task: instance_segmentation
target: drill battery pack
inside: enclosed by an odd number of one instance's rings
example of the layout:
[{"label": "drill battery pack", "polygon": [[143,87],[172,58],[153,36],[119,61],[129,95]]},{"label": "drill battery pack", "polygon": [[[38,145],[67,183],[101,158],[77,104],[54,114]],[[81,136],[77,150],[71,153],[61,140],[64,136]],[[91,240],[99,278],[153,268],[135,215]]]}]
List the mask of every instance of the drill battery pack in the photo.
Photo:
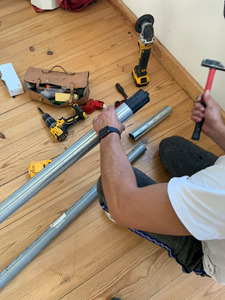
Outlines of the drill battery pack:
[{"label": "drill battery pack", "polygon": [[28,172],[31,178],[35,176],[38,173],[50,163],[53,161],[51,160],[45,160],[41,161],[38,161],[30,163],[29,167],[28,168]]},{"label": "drill battery pack", "polygon": [[[29,97],[34,100],[42,102],[57,107],[68,106],[76,103],[81,106],[86,104],[89,99],[89,72],[68,72],[64,70],[61,66],[54,66],[51,70],[29,67],[24,76],[24,81],[26,86],[28,90]],[[64,97],[62,102],[54,95],[60,93],[65,94],[65,98]],[[56,67],[61,68],[62,71],[56,71],[54,70]]]}]

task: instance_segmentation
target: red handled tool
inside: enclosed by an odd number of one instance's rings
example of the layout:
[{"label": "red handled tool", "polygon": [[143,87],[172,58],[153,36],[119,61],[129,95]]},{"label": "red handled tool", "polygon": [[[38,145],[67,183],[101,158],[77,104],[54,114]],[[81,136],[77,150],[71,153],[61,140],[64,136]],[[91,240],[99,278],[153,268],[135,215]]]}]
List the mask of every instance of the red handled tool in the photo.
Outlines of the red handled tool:
[{"label": "red handled tool", "polygon": [[120,101],[116,101],[115,104],[116,109],[118,107],[125,102],[128,98],[128,97],[121,85],[119,83],[115,83],[117,84],[115,85],[118,91],[124,96],[125,100]]},{"label": "red handled tool", "polygon": [[89,114],[89,115],[95,111],[96,110],[100,110],[106,107],[106,104],[105,106],[104,102],[97,100],[89,99],[89,100],[85,106],[82,106],[83,111]]},{"label": "red handled tool", "polygon": [[[204,66],[210,68],[208,77],[205,89],[205,91],[208,90],[212,91],[211,90],[211,89],[214,77],[216,70],[220,70],[225,71],[225,67],[219,62],[214,60],[208,59],[204,59],[202,62],[202,66]],[[195,126],[195,128],[192,137],[193,140],[199,140],[202,127],[204,120],[204,118],[201,122],[197,122]],[[205,103],[203,102],[200,103],[205,107],[206,107]]]},{"label": "red handled tool", "polygon": [[128,97],[121,85],[118,83],[117,82],[116,87],[120,93],[124,96],[124,97],[126,101]]}]

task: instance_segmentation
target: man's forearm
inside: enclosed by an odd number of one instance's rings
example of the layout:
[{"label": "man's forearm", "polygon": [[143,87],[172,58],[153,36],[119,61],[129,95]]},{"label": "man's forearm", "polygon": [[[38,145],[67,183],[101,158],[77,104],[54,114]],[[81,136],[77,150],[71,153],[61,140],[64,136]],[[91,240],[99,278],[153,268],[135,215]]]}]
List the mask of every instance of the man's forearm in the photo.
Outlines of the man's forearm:
[{"label": "man's forearm", "polygon": [[[136,179],[133,170],[129,161],[122,148],[119,135],[116,133],[111,133],[103,138],[100,143],[101,161],[101,172],[103,189],[109,210],[112,215],[119,213],[120,210],[122,210],[121,205],[125,205],[124,201],[126,201],[123,196],[128,190],[137,187]],[[124,199],[123,203],[118,202],[120,198]]]},{"label": "man's forearm", "polygon": [[222,126],[215,132],[210,135],[211,139],[225,152],[225,125]]},{"label": "man's forearm", "polygon": [[116,223],[120,226],[158,233],[164,234],[181,235],[190,235],[190,234],[177,216],[172,206],[168,196],[167,187],[167,183],[155,184],[146,187],[138,188],[135,175],[130,163],[121,146],[119,137],[117,133],[111,133],[100,141],[101,154],[101,166],[102,184],[104,193],[109,211]]},{"label": "man's forearm", "polygon": [[[100,139],[101,165],[102,185],[108,208],[113,218],[118,225],[125,227],[133,228],[146,231],[164,234],[189,235],[189,233],[177,216],[172,206],[168,195],[166,183],[156,184],[140,188],[138,188],[136,178],[130,163],[121,146],[119,134],[112,132]],[[104,110],[98,117],[93,120],[93,125],[97,134],[107,126],[117,128],[121,134],[126,127],[118,120],[115,109],[110,105],[107,110]]]}]

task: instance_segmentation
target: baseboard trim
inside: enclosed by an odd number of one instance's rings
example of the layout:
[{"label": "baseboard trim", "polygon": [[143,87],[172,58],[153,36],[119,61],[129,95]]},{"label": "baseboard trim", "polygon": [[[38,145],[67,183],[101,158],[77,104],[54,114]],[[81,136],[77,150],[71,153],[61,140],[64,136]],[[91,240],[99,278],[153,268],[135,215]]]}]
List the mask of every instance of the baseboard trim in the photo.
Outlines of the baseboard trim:
[{"label": "baseboard trim", "polygon": [[[154,56],[181,87],[189,96],[194,102],[198,95],[203,92],[203,88],[201,86],[189,73],[177,60],[159,41],[156,37],[152,50],[152,53]],[[137,16],[124,4],[122,0],[107,0],[109,3],[117,12],[127,25],[133,29],[137,19]],[[138,33],[137,34],[138,37]]]}]

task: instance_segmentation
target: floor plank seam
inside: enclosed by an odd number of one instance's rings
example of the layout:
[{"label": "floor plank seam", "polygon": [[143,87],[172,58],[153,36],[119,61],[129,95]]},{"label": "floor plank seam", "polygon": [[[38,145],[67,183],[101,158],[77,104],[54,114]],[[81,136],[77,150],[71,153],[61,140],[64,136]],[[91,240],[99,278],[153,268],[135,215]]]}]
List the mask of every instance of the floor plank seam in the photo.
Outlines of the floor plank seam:
[{"label": "floor plank seam", "polygon": [[[64,194],[64,192],[60,193],[62,194],[59,194],[53,198],[52,198],[46,202],[41,205],[36,207],[32,210],[30,211],[26,214],[25,214],[19,218],[13,221],[5,226],[1,228],[0,227],[0,231],[12,224],[20,220],[26,216],[27,216],[31,213],[49,203],[55,199],[59,197],[59,196]],[[96,176],[99,172],[99,171],[97,172],[90,177],[87,178],[81,182],[80,182],[69,189],[66,190],[67,192],[78,186],[88,180],[89,181],[92,177]],[[29,201],[24,204],[25,206]],[[79,200],[78,198],[77,201]],[[76,203],[75,201],[74,204]],[[25,172],[24,174],[26,174]]]},{"label": "floor plank seam", "polygon": [[[58,299],[59,300],[63,299],[66,296],[75,290],[80,287],[84,284],[85,284],[89,281],[94,277],[110,266],[120,259],[126,255],[134,249],[140,245],[140,244],[145,242],[145,240],[142,241],[137,245],[133,247],[127,251],[121,256],[117,258],[109,264],[108,264],[100,270],[87,279],[86,281],[78,285],[78,286],[71,290],[67,293]],[[127,230],[129,230],[128,227]]]},{"label": "floor plank seam", "polygon": [[[14,56],[20,54],[21,50],[20,50],[17,52],[13,53],[8,56],[5,57],[8,59],[8,60],[12,58]],[[62,33],[53,37],[56,39],[60,39],[60,37],[62,34]],[[21,42],[19,41],[12,46],[15,46],[16,48],[16,44],[20,43]],[[29,40],[29,38],[25,38],[27,39],[24,39],[24,41]],[[38,45],[35,43],[33,44],[31,45],[33,46]],[[91,45],[94,47],[96,44],[100,44],[98,43]],[[104,40],[104,41],[109,40],[107,39],[111,39],[109,38]],[[116,35],[115,33],[115,36],[120,35],[118,34]],[[86,50],[84,49],[79,52]],[[121,41],[119,45],[122,43]],[[39,54],[41,53],[43,52],[39,52]],[[8,46],[10,47],[13,45]],[[46,31],[48,31],[47,29]],[[77,53],[79,53],[78,51]]]},{"label": "floor plank seam", "polygon": [[[31,99],[29,100],[25,103],[20,104],[19,106],[14,107],[9,110],[2,113],[0,113],[0,116],[8,113],[14,110],[15,110],[19,109],[17,108],[27,104],[28,103],[29,103],[34,100]],[[24,94],[25,96],[25,93]]]},{"label": "floor plank seam", "polygon": [[[171,130],[168,131],[167,134],[168,132],[173,131],[176,129],[189,122],[191,120],[188,120],[184,122],[179,124],[179,125],[175,127]],[[163,135],[158,136],[154,139],[149,142],[148,144],[147,142],[147,145],[151,145],[150,144],[158,139],[159,139],[166,134],[166,133],[161,134]]]},{"label": "floor plank seam", "polygon": [[[56,16],[61,14],[61,12],[56,10],[54,13],[54,15],[51,13],[50,12],[48,18],[46,13],[44,20],[53,18],[53,20]],[[6,31],[8,29],[12,29],[12,27],[19,25],[17,24],[13,24],[13,25],[6,27],[8,28],[3,28],[0,32],[1,33],[3,33],[5,34],[3,35],[7,35],[9,33],[7,32],[3,32]],[[26,9],[29,9],[27,10],[34,11],[32,10],[34,9],[29,6],[28,5]],[[38,12],[35,18],[36,19],[38,20],[39,16],[39,14]],[[27,20],[24,21],[18,24],[22,25],[25,22],[27,22]],[[29,28],[29,24],[27,25],[22,27],[22,28],[26,27]],[[22,13],[24,13],[24,9],[22,9],[18,11],[22,11]],[[11,14],[11,13],[7,15],[3,15],[6,17]],[[41,20],[40,23],[44,21],[42,20]],[[29,22],[31,19],[30,17]],[[33,20],[35,21],[36,20],[32,19]],[[61,25],[57,26],[58,27]],[[20,41],[22,41],[21,39]],[[1,37],[1,34],[0,35]]]},{"label": "floor plank seam", "polygon": [[[154,57],[160,64],[163,68],[168,74],[176,83],[185,93],[186,95],[187,93],[187,96],[191,99],[194,104],[195,102],[190,96],[184,89],[183,87],[182,89],[182,87],[176,80],[173,76],[163,64],[161,64],[161,63],[154,54],[152,54]],[[196,98],[198,96],[197,94]]]},{"label": "floor plank seam", "polygon": [[17,176],[9,181],[4,183],[5,184],[0,185],[0,188],[6,185],[7,184],[8,184],[12,181],[17,179],[26,174],[28,172],[25,172]]},{"label": "floor plank seam", "polygon": [[158,101],[152,104],[151,99],[151,95],[150,94],[150,99],[149,104],[151,104],[153,105],[149,105],[151,106],[149,107],[144,106],[140,111],[136,112],[135,116],[136,115],[139,114],[144,111],[149,110],[149,108],[152,107],[165,100],[168,98],[170,98],[170,97],[175,95],[176,94],[182,92],[178,90],[179,91],[176,91],[168,96],[163,97],[160,101],[159,99]]},{"label": "floor plank seam", "polygon": [[[146,300],[149,300],[154,297],[161,291],[168,286],[179,277],[183,274],[183,272],[177,276],[170,281],[162,288],[152,295],[151,296],[151,297]],[[169,259],[171,259],[170,257]]]},{"label": "floor plank seam", "polygon": [[[19,41],[13,44],[12,44],[9,46],[8,47],[14,46],[14,47],[19,43],[21,43],[21,41],[25,41],[31,38],[32,37],[29,37],[22,40],[19,40]],[[74,19],[68,22],[63,23],[65,24],[69,24],[70,23],[81,19],[84,18],[84,19],[87,18],[85,15],[77,19]],[[96,14],[96,11],[89,13],[89,15]],[[42,33],[49,31],[48,27],[47,29],[41,32]],[[60,34],[55,36],[54,37],[54,38],[58,38],[61,34],[62,35],[62,33]],[[107,10],[107,8],[104,8],[100,10],[101,12],[105,10]],[[54,28],[54,29],[58,27],[59,27],[63,26],[61,24],[55,27]],[[112,12],[107,13],[109,14],[103,15],[106,16],[110,14],[112,14]],[[8,48],[6,47],[5,47],[4,50]],[[31,9],[33,9],[32,6]],[[61,12],[57,13],[60,14],[60,13]],[[1,38],[1,34],[0,35]],[[1,30],[0,32],[1,33]]]}]

